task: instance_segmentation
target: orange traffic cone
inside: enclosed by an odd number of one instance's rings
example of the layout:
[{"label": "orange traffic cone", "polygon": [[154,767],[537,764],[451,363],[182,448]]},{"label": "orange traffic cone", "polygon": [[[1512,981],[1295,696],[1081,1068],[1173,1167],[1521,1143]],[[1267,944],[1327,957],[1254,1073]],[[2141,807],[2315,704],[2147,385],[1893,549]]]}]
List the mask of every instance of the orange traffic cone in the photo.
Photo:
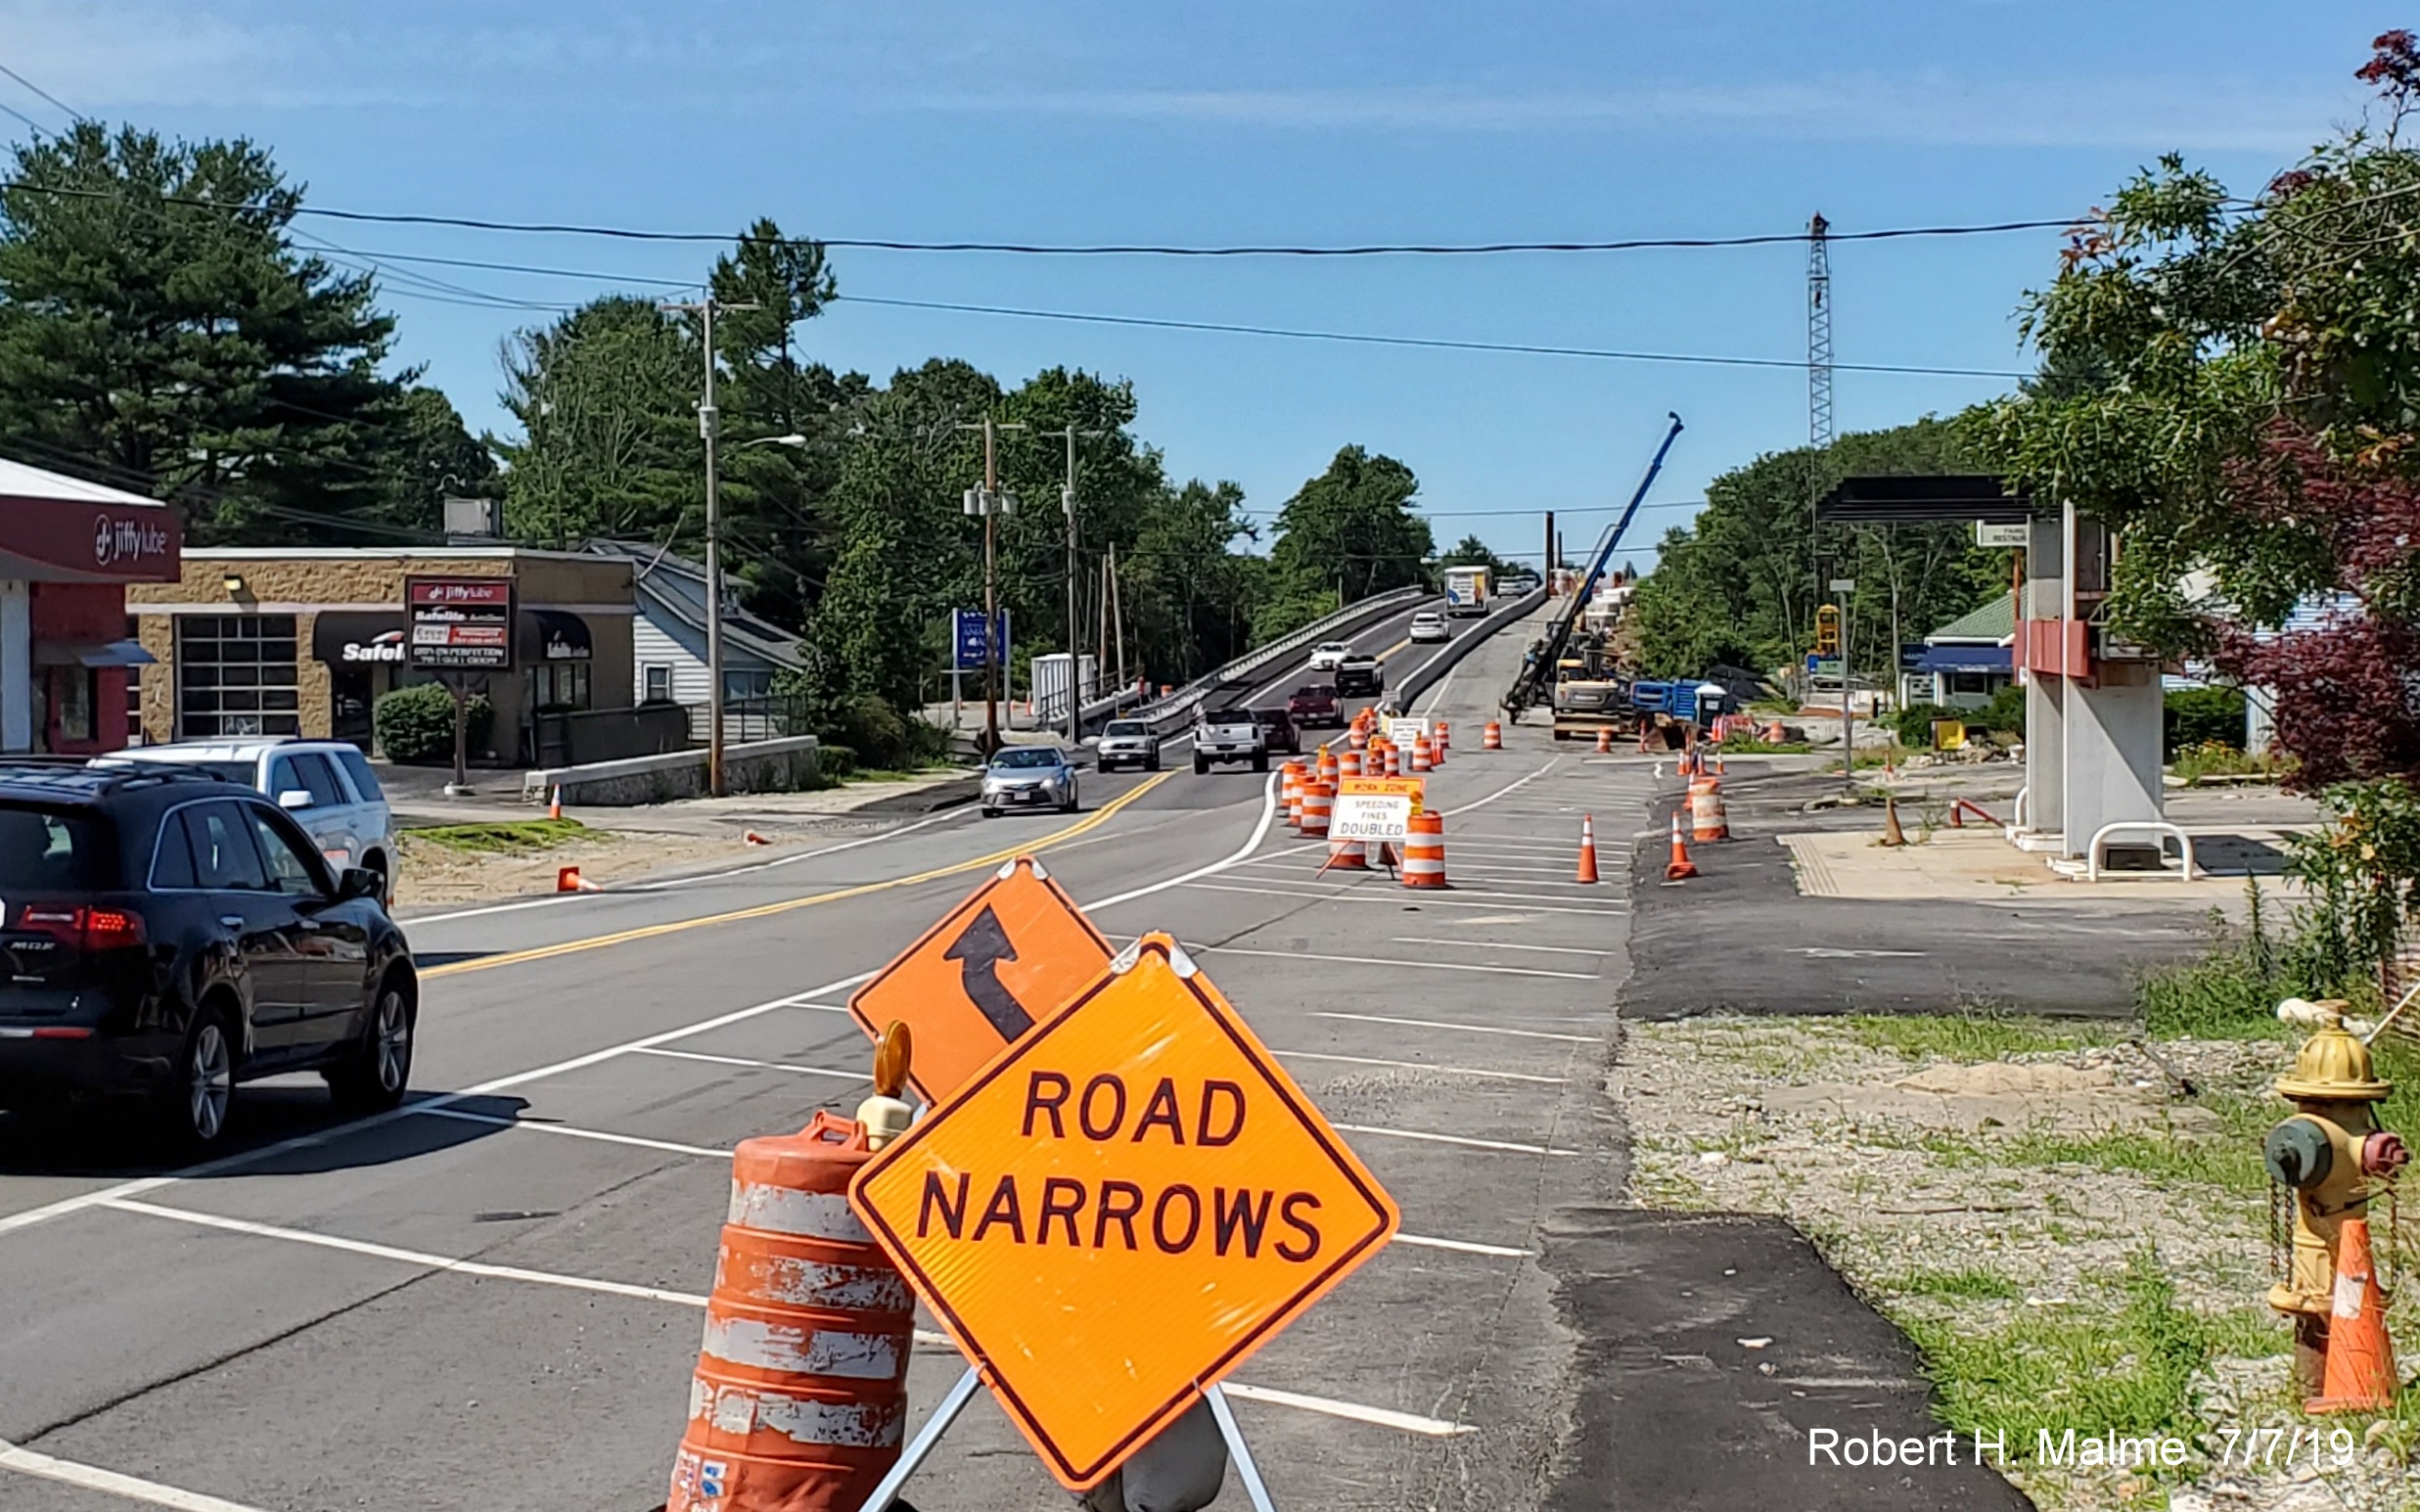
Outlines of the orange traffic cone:
[{"label": "orange traffic cone", "polygon": [[1575,882],[1582,884],[1594,884],[1600,881],[1592,815],[1584,815],[1582,834]]},{"label": "orange traffic cone", "polygon": [[1691,861],[1686,847],[1678,809],[1674,809],[1671,822],[1671,852],[1666,875],[1667,881],[1678,881],[1696,877],[1699,871]]},{"label": "orange traffic cone", "polygon": [[560,784],[555,784],[552,789],[548,816],[550,820],[559,820],[563,818],[562,789]]},{"label": "orange traffic cone", "polygon": [[2397,1377],[2385,1319],[2386,1297],[2378,1283],[2366,1218],[2348,1218],[2342,1225],[2336,1257],[2334,1298],[2329,1324],[2322,1395],[2304,1403],[2306,1413],[2379,1412],[2393,1406],[2397,1389]]},{"label": "orange traffic cone", "polygon": [[1599,730],[1596,743],[1596,750],[1598,754],[1610,754],[1613,748],[1613,733],[1610,727],[1604,727]]},{"label": "orange traffic cone", "polygon": [[1503,749],[1501,722],[1490,718],[1483,727],[1483,750],[1495,751]]},{"label": "orange traffic cone", "polygon": [[753,830],[745,830],[744,835],[744,844],[750,846],[769,846],[773,843],[767,838]]},{"label": "orange traffic cone", "polygon": [[557,893],[603,892],[600,886],[586,880],[577,865],[567,865],[559,868]]}]

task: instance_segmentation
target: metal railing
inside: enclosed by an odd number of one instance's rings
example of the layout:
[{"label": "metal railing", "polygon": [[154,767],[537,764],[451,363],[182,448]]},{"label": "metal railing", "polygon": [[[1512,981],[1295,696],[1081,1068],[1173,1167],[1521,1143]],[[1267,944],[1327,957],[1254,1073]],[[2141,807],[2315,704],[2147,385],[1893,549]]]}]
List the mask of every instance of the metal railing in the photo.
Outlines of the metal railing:
[{"label": "metal railing", "polygon": [[1131,711],[1131,716],[1146,719],[1156,726],[1172,723],[1192,714],[1210,695],[1249,676],[1322,639],[1346,633],[1416,602],[1437,596],[1435,590],[1419,584],[1392,590],[1355,602],[1262,646],[1188,683],[1164,698],[1147,702]]}]

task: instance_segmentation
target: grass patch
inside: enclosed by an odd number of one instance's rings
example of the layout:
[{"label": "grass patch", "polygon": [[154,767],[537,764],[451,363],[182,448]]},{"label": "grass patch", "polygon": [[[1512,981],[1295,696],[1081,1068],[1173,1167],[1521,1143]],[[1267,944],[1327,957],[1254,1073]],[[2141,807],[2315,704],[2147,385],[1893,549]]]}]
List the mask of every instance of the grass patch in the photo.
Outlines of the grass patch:
[{"label": "grass patch", "polygon": [[2179,751],[2169,764],[2169,772],[2190,784],[2197,784],[2206,777],[2256,776],[2271,782],[2291,773],[2299,766],[2291,757],[2280,759],[2262,756],[2254,756],[2221,743],[2206,742]]},{"label": "grass patch", "polygon": [[1892,1051],[1911,1059],[1995,1060],[2019,1053],[2062,1051],[2111,1043],[2120,1035],[2115,1026],[2060,1021],[1979,1008],[1951,1015],[1856,1015],[1843,1021],[1859,1042],[1870,1048]]},{"label": "grass patch", "polygon": [[407,840],[473,853],[516,855],[534,853],[587,836],[591,831],[577,820],[567,818],[462,824],[410,829],[403,833]]},{"label": "grass patch", "polygon": [[1964,1438],[1972,1433],[2002,1436],[2012,1462],[2034,1463],[2037,1429],[2073,1424],[2080,1434],[2113,1429],[2122,1436],[2174,1435],[2196,1443],[2203,1429],[2195,1381],[2223,1338],[2231,1341],[2241,1329],[2201,1317],[2178,1305],[2173,1285],[2150,1249],[2134,1251],[2117,1287],[2117,1306],[2028,1308],[1999,1328],[1977,1328],[1971,1318],[1949,1321],[1912,1317],[1899,1320],[1919,1348],[1940,1394],[1941,1417]]},{"label": "grass patch", "polygon": [[[2103,1171],[2135,1174],[2162,1185],[2189,1181],[2250,1196],[2263,1196],[2269,1187],[2259,1139],[2230,1134],[2208,1138],[2182,1137],[2166,1128],[2141,1128],[2081,1135],[2034,1131],[1992,1142],[1983,1147],[1993,1164],[2037,1166],[2079,1165]],[[2272,1104],[2269,1122],[2286,1109]]]},{"label": "grass patch", "polygon": [[1724,756],[1767,756],[1810,754],[1814,748],[1810,743],[1804,741],[1769,742],[1753,738],[1733,738],[1720,743],[1718,748]]},{"label": "grass patch", "polygon": [[1891,1279],[1883,1283],[1882,1290],[1898,1295],[1971,1301],[2015,1301],[2023,1297],[2023,1289],[2009,1277],[1980,1267],[1954,1270],[1923,1270]]}]

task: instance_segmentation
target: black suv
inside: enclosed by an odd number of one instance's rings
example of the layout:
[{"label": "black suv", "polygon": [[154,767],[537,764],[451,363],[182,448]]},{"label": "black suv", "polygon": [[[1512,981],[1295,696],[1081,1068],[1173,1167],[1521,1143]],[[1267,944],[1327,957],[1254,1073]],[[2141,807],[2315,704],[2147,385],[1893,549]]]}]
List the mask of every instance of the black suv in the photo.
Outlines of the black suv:
[{"label": "black suv", "polygon": [[338,876],[291,817],[254,792],[201,770],[174,767],[90,768],[0,760],[0,1109],[97,1093],[146,1097],[174,1140],[205,1149],[221,1140],[237,1081],[317,1069],[347,1112],[385,1111],[401,1101],[409,1076],[417,1000],[417,976],[403,936],[380,905],[377,874],[354,867]]}]

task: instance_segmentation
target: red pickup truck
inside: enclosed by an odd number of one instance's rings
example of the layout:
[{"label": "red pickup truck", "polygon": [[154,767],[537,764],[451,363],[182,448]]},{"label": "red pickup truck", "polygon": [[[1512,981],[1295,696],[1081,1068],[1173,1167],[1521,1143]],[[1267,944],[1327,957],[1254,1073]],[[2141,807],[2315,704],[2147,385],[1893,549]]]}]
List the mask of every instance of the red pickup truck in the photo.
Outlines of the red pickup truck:
[{"label": "red pickup truck", "polygon": [[1332,683],[1300,686],[1288,699],[1287,710],[1297,727],[1327,726],[1342,728],[1345,722],[1336,688]]}]

